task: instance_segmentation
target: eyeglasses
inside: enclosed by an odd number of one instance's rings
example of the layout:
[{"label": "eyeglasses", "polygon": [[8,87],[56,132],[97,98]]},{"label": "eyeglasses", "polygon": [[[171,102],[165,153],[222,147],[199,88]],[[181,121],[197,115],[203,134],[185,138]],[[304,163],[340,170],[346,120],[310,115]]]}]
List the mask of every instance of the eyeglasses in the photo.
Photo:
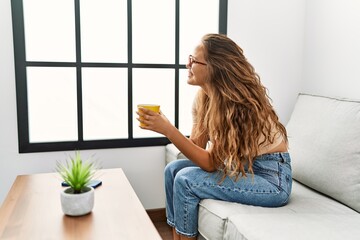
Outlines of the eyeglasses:
[{"label": "eyeglasses", "polygon": [[206,66],[208,64],[195,60],[195,58],[191,55],[189,55],[188,62],[189,67],[192,67],[193,63],[204,65]]}]

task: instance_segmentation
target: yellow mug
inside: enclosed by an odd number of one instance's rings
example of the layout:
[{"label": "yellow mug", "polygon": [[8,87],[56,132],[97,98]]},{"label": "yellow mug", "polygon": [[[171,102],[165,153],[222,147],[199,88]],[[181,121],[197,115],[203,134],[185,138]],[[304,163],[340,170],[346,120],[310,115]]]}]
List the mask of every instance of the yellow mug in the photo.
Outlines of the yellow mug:
[{"label": "yellow mug", "polygon": [[[138,111],[140,111],[139,108],[145,108],[157,113],[161,112],[160,111],[160,105],[154,104],[138,104],[137,107],[138,107]],[[145,124],[141,123],[140,122],[140,126],[146,126]],[[139,118],[142,120],[142,117]]]}]

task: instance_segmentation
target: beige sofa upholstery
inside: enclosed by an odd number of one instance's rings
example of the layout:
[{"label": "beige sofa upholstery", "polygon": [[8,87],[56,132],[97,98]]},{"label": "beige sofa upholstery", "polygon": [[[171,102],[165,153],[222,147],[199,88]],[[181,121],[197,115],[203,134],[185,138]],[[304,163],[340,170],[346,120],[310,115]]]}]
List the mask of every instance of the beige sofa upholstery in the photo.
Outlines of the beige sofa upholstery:
[{"label": "beige sofa upholstery", "polygon": [[[294,180],[292,194],[289,202],[286,206],[278,208],[265,208],[207,199],[201,201],[199,211],[199,239],[254,240],[265,239],[295,240],[299,239],[313,240],[324,239],[331,240],[344,239],[351,240],[360,239],[360,115],[360,101],[303,94],[299,94],[297,101],[289,122],[286,127],[289,135],[289,149],[292,159],[293,176]],[[176,159],[186,158],[170,143],[166,148],[166,159],[167,163]]]}]

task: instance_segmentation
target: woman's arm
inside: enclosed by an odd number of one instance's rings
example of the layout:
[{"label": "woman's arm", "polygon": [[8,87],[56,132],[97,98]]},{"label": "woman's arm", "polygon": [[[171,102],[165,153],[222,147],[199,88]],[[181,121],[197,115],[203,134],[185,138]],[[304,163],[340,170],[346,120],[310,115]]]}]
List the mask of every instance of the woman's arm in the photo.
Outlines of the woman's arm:
[{"label": "woman's arm", "polygon": [[[176,127],[171,124],[165,116],[161,113],[156,113],[151,111],[147,109],[141,108],[141,110],[137,113],[140,117],[136,119],[147,126],[140,126],[140,128],[154,131],[164,135],[187,157],[196,164],[204,170],[211,172],[216,170],[210,158],[209,151],[205,149],[207,141],[205,137],[197,138],[199,139],[190,138],[190,139],[183,135]],[[142,117],[142,119],[139,118]]]},{"label": "woman's arm", "polygon": [[211,160],[209,150],[205,149],[206,145],[206,141],[205,144],[198,144],[201,143],[193,140],[193,139],[185,137],[177,128],[173,127],[165,136],[187,157],[196,164],[204,170],[210,172],[214,171],[216,170]]}]

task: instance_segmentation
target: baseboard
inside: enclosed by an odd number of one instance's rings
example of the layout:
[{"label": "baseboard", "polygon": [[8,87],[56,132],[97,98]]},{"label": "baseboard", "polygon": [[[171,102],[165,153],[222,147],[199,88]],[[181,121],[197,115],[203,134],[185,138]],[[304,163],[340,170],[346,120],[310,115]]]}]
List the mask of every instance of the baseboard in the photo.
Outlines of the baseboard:
[{"label": "baseboard", "polygon": [[146,211],[153,223],[154,222],[166,222],[166,212],[165,208],[160,208],[156,209],[147,209]]}]

